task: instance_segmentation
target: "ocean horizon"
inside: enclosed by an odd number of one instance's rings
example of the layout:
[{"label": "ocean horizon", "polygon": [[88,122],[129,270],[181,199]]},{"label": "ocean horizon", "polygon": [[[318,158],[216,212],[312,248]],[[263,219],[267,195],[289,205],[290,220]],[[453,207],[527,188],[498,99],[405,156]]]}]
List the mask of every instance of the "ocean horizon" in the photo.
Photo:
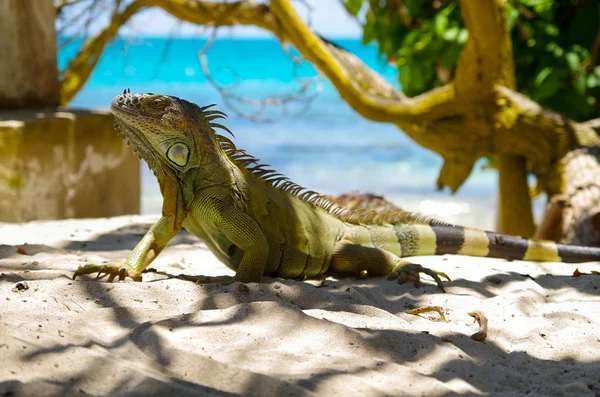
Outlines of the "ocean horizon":
[{"label": "ocean horizon", "polygon": [[[203,105],[214,103],[230,117],[222,123],[234,132],[236,144],[302,186],[325,194],[336,195],[352,191],[369,192],[385,196],[405,209],[422,212],[453,222],[488,228],[493,226],[497,187],[496,171],[481,170],[484,160],[477,163],[472,174],[455,197],[449,191],[437,192],[436,181],[442,162],[441,156],[419,146],[393,124],[368,121],[357,114],[340,97],[332,85],[324,78],[306,90],[306,96],[312,98],[311,102],[291,101],[284,106],[268,105],[257,114],[263,121],[253,121],[243,117],[226,104],[220,93],[203,74],[197,54],[207,42],[207,38],[166,38],[145,37],[129,39],[118,38],[107,47],[91,77],[69,106],[73,108],[108,108],[113,97],[128,87],[133,92],[151,92],[172,95]],[[231,94],[251,101],[296,94],[304,82],[318,74],[307,62],[296,67],[275,38],[220,38],[215,41],[205,56],[214,81],[227,86]],[[359,39],[333,39],[335,43],[355,54],[393,85],[399,87],[395,69],[378,56],[376,45],[363,46]],[[142,170],[142,214],[160,213],[162,201],[155,178],[144,164]],[[59,67],[62,71],[78,46],[77,41],[59,52]],[[261,108],[239,104],[238,112],[252,114]]]}]

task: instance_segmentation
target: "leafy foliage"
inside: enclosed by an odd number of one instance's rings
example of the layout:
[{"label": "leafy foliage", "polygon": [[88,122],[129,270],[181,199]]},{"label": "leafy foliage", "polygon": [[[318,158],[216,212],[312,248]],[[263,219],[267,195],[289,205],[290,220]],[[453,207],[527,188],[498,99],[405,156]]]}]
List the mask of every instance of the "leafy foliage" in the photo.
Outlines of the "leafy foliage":
[{"label": "leafy foliage", "polygon": [[[508,0],[506,19],[511,33],[518,90],[544,106],[562,113],[575,120],[584,120],[600,116],[600,66],[597,65],[600,51],[600,0]],[[378,43],[380,53],[397,66],[399,79],[405,93],[410,96],[418,95],[436,86],[443,85],[452,79],[459,56],[468,36],[462,20],[458,0],[345,0],[346,9],[354,16],[365,13],[363,37],[364,44],[374,41]]]}]

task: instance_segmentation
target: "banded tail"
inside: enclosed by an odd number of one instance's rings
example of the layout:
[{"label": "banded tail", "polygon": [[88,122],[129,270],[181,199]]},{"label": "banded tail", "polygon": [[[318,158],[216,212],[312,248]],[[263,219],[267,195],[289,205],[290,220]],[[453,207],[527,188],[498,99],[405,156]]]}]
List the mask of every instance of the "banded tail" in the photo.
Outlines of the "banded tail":
[{"label": "banded tail", "polygon": [[[522,237],[458,226],[442,226],[434,225],[428,226],[414,225],[419,231],[418,245],[420,245],[419,255],[434,255],[453,254],[483,257],[488,257],[530,261],[575,263],[593,261],[600,261],[600,248],[561,244],[548,241],[528,239]],[[410,256],[408,252],[403,252],[403,256]],[[429,232],[420,229],[423,228],[430,228]]]}]

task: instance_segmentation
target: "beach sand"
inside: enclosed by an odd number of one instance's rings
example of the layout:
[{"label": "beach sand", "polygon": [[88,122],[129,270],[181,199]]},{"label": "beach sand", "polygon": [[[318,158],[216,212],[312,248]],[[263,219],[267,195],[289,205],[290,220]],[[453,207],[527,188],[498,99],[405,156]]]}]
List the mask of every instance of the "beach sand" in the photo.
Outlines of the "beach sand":
[{"label": "beach sand", "polygon": [[[261,283],[222,285],[216,282],[203,284],[168,276],[181,274],[213,277],[234,274],[215,259],[197,238],[181,232],[151,266],[160,272],[144,274],[143,283],[129,281],[109,283],[86,277],[70,280],[74,270],[81,264],[123,259],[144,234],[156,216],[131,216],[115,218],[0,224],[0,396],[78,396],[82,395],[143,396],[173,395],[182,396],[319,396],[486,395],[600,396],[600,276],[571,277],[576,268],[584,274],[600,268],[597,263],[575,265],[525,262],[451,256],[413,258],[414,262],[446,272],[452,278],[443,294],[428,279],[420,288],[380,278],[329,278],[324,281],[302,281],[267,278]],[[469,313],[481,310],[490,322],[486,341],[477,341],[469,337],[480,329]],[[406,310],[433,305],[446,308],[447,324],[435,313],[409,315]]]}]

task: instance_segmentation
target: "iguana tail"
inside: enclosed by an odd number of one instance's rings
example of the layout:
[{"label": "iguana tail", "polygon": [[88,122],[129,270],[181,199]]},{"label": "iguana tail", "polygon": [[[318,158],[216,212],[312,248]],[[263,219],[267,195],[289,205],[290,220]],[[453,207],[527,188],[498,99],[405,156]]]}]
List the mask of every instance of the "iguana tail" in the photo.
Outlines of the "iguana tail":
[{"label": "iguana tail", "polygon": [[[411,253],[410,244],[402,243],[402,238],[398,238],[402,246],[410,249],[402,249],[402,256],[455,254],[472,256],[500,258],[518,260],[574,263],[592,261],[600,261],[600,248],[560,244],[549,241],[534,240],[521,237],[471,228],[455,226],[437,225],[407,225],[408,228],[413,229],[412,236],[417,238],[418,253]],[[402,230],[403,226],[395,226],[396,234]]]}]

